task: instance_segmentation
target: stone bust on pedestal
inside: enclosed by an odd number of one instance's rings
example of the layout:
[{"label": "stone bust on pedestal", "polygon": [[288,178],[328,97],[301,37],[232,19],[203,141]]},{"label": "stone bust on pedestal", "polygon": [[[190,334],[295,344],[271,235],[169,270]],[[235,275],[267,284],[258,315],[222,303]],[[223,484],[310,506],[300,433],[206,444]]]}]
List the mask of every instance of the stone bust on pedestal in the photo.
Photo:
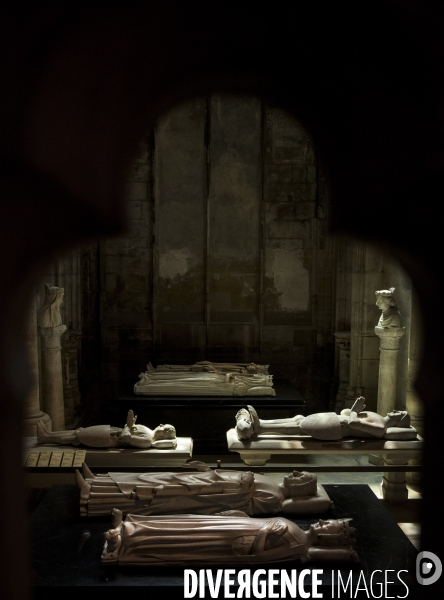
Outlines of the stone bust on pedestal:
[{"label": "stone bust on pedestal", "polygon": [[396,301],[394,295],[395,288],[391,288],[388,290],[380,290],[375,292],[376,298],[376,304],[382,312],[378,322],[377,327],[388,328],[397,328],[401,327],[401,316],[397,308]]},{"label": "stone bust on pedestal", "polygon": [[398,356],[400,340],[404,334],[405,330],[402,326],[400,313],[399,313],[394,295],[395,288],[392,287],[387,290],[380,290],[375,292],[376,296],[376,304],[382,312],[379,319],[378,323],[375,327],[375,333],[380,339],[380,354],[378,388],[377,409],[379,413],[384,414],[389,413],[396,408],[397,372],[398,368]]},{"label": "stone bust on pedestal", "polygon": [[64,288],[61,288],[47,284],[45,284],[45,299],[39,311],[38,320],[40,328],[57,327],[62,325],[62,318],[60,312],[60,308],[63,304]]}]

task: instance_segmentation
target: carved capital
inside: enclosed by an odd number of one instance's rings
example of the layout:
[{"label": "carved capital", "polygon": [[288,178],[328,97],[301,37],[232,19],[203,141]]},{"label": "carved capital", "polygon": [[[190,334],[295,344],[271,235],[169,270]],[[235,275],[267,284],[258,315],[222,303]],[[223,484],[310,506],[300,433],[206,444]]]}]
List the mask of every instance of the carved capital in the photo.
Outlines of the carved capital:
[{"label": "carved capital", "polygon": [[399,349],[400,338],[404,335],[405,331],[405,327],[399,328],[387,328],[376,326],[375,329],[375,333],[380,339],[380,349],[385,349],[394,350]]},{"label": "carved capital", "polygon": [[55,327],[44,327],[46,328],[39,327],[39,332],[42,339],[42,343],[44,348],[61,348],[60,338],[67,329],[66,325],[60,325]]}]

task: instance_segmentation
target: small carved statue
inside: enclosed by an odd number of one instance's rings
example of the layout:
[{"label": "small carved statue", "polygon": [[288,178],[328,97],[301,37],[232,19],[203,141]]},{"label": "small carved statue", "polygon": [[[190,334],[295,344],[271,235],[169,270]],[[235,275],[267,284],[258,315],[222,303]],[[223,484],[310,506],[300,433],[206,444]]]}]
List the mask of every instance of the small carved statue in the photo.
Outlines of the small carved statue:
[{"label": "small carved statue", "polygon": [[60,312],[60,308],[63,304],[64,288],[61,288],[47,284],[45,284],[45,299],[38,313],[38,322],[40,327],[43,328],[56,327],[62,325],[62,318]]},{"label": "small carved statue", "polygon": [[395,288],[391,288],[388,290],[380,290],[375,292],[376,296],[376,304],[382,312],[377,326],[385,328],[397,328],[401,327],[401,316],[397,308],[396,301],[394,295]]},{"label": "small carved statue", "polygon": [[127,422],[123,428],[113,427],[109,425],[100,425],[63,431],[49,432],[40,420],[37,425],[37,444],[80,445],[102,448],[122,446],[146,449],[151,447],[164,449],[177,447],[176,431],[173,425],[162,424],[152,430],[143,425],[136,425],[136,417],[131,409],[127,416]]},{"label": "small carved statue", "polygon": [[129,514],[123,522],[121,510],[113,509],[113,528],[103,534],[106,540],[102,556],[102,564],[192,566],[253,565],[298,560],[304,563],[311,560],[344,561],[359,561],[358,555],[353,548],[355,541],[352,535],[355,529],[348,524],[351,519],[340,519],[320,520],[305,531],[293,522],[281,517],[271,518],[251,518],[240,511],[228,511],[219,515],[206,516],[189,514],[185,515],[149,516]]}]

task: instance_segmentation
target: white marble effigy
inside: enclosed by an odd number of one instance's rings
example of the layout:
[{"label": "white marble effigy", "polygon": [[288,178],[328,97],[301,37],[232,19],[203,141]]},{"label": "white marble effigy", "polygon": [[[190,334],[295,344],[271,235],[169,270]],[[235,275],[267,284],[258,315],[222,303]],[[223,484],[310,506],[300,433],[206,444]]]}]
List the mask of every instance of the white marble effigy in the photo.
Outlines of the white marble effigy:
[{"label": "white marble effigy", "polygon": [[295,471],[286,475],[280,484],[266,475],[232,469],[212,469],[203,463],[197,461],[183,467],[187,468],[194,467],[198,469],[191,472],[151,472],[136,473],[111,471],[105,474],[93,474],[86,464],[82,464],[82,473],[76,470],[76,481],[80,491],[80,515],[86,516],[108,515],[112,508],[117,508],[124,513],[134,513],[146,515],[185,514],[217,514],[227,510],[240,510],[251,516],[259,516],[281,512],[285,514],[303,514],[324,512],[333,506],[323,486],[318,483],[316,475],[312,473]]},{"label": "white marble effigy", "polygon": [[310,560],[349,561],[357,562],[359,558],[353,547],[355,541],[352,535],[355,529],[348,524],[351,519],[332,519],[312,524],[307,532],[293,522],[282,517],[266,518],[251,518],[241,511],[227,511],[219,515],[183,515],[151,516],[128,514],[124,522],[121,510],[112,509],[113,523],[112,528],[104,533],[105,543],[101,558],[103,566],[109,564],[171,566],[203,566],[244,565],[248,567],[258,564],[269,564],[290,561],[306,562]]},{"label": "white marble effigy", "polygon": [[139,375],[139,380],[134,386],[134,392],[138,395],[200,396],[276,396],[273,386],[272,376],[268,374],[268,365],[220,363],[211,363],[207,361],[188,366],[181,366],[163,365],[155,368],[148,364],[147,370]]}]

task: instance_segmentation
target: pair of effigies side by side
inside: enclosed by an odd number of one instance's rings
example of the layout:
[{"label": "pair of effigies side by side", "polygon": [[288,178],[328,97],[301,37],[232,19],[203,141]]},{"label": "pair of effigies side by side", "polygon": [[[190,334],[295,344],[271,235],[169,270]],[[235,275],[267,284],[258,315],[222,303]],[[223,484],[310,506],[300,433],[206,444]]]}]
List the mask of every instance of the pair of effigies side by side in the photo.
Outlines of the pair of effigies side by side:
[{"label": "pair of effigies side by side", "polygon": [[[352,528],[346,519],[321,520],[306,531],[284,517],[257,517],[264,514],[321,512],[332,505],[323,488],[321,495],[314,474],[295,472],[284,479],[284,484],[279,485],[268,477],[247,472],[213,470],[199,462],[200,471],[189,473],[164,473],[92,475],[85,466],[84,478],[78,474],[78,482],[81,489],[81,507],[90,515],[108,513],[111,501],[123,500],[120,490],[125,490],[124,496],[134,503],[112,509],[113,527],[104,533],[105,541],[101,562],[105,565],[114,564],[148,566],[194,566],[255,565],[298,561],[321,560],[357,561],[358,557],[353,548]],[[107,493],[109,497],[97,512],[97,504],[105,500]],[[131,511],[123,521],[123,512]]]},{"label": "pair of effigies side by side", "polygon": [[[405,411],[392,411],[384,417],[374,412],[365,410],[365,399],[359,396],[352,408],[343,410],[340,415],[333,412],[317,413],[308,416],[298,415],[291,418],[268,420],[260,419],[255,409],[250,404],[236,413],[236,433],[241,442],[259,438],[269,435],[281,437],[292,436],[310,436],[315,440],[336,440],[349,437],[356,438],[371,438],[391,440],[413,440],[417,438],[417,430],[410,426],[410,415]],[[47,431],[43,423],[39,423],[37,429],[37,444],[80,445],[103,448],[112,447],[155,448],[164,449],[177,447],[176,431],[174,426],[161,424],[153,430],[143,425],[137,424],[135,414],[130,410],[127,417],[127,422],[123,428],[101,425],[64,431],[54,432]]]},{"label": "pair of effigies side by side", "polygon": [[201,361],[189,366],[181,365],[161,365],[155,368],[149,363],[146,371],[139,374],[139,380],[134,386],[134,392],[138,395],[209,396],[275,396],[272,378],[268,371],[268,365],[258,365],[254,363],[214,363],[207,361]]},{"label": "pair of effigies side by side", "polygon": [[[233,470],[211,469],[203,463],[195,462],[185,466],[199,469],[193,472],[175,473],[109,473],[105,475],[93,475],[85,464],[83,468],[83,477],[77,470],[76,477],[80,492],[80,515],[94,516],[112,513],[114,526],[104,534],[106,540],[102,556],[102,564],[182,566],[192,565],[207,566],[271,564],[275,562],[319,560],[346,560],[357,561],[358,557],[353,548],[352,532],[347,519],[320,520],[306,532],[285,517],[262,517],[280,512],[287,514],[304,514],[324,512],[333,506],[323,487],[318,484],[316,475],[296,471],[285,477],[282,485],[263,475]],[[123,513],[129,513],[124,521]]]}]

